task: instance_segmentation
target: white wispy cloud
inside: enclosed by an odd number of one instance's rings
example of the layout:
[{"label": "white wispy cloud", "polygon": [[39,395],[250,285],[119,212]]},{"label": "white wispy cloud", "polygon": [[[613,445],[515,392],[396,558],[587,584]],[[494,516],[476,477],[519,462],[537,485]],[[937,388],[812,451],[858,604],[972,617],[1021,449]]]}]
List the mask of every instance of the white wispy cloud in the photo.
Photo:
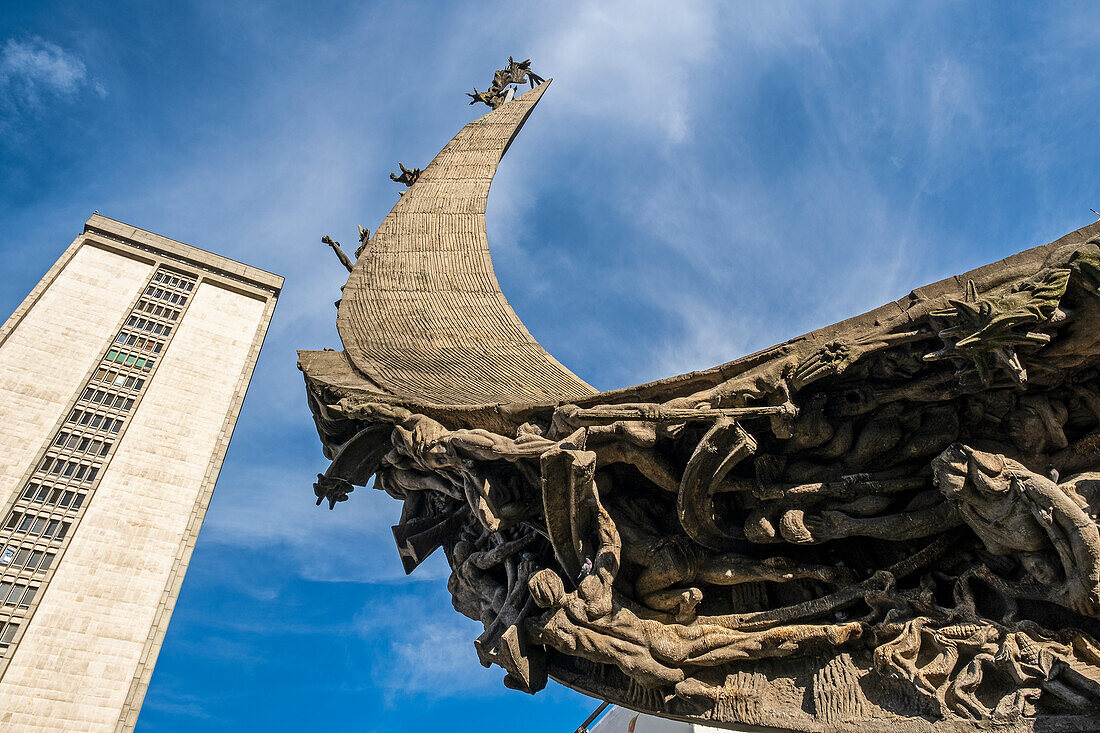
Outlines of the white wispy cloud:
[{"label": "white wispy cloud", "polygon": [[[481,632],[481,625],[457,614],[435,594],[434,598],[398,595],[367,605],[357,616],[355,622],[357,632],[362,638],[373,641],[386,640],[387,653],[378,656],[371,673],[377,684],[384,689],[389,703],[401,698],[406,700],[420,696],[445,697],[477,695],[482,696],[501,694],[500,679],[504,673],[498,668],[483,669],[477,659],[473,641]],[[416,619],[415,624],[409,624],[408,619]]]},{"label": "white wispy cloud", "polygon": [[5,99],[9,105],[15,104],[27,107],[37,107],[49,98],[71,98],[88,87],[100,97],[107,95],[106,89],[100,82],[90,78],[85,63],[77,56],[66,51],[56,44],[37,37],[22,39],[8,38],[0,50],[0,99]]},{"label": "white wispy cloud", "polygon": [[[288,470],[252,465],[247,467],[247,477],[231,474],[221,479],[225,490],[218,489],[203,529],[204,541],[254,550],[266,548],[297,574],[312,581],[331,582],[403,582],[405,577],[389,527],[398,521],[401,505],[383,492],[360,487],[332,511],[314,505],[309,488],[315,476],[302,474],[293,467]],[[434,558],[417,571],[413,581],[437,581],[447,573],[445,564]]]}]

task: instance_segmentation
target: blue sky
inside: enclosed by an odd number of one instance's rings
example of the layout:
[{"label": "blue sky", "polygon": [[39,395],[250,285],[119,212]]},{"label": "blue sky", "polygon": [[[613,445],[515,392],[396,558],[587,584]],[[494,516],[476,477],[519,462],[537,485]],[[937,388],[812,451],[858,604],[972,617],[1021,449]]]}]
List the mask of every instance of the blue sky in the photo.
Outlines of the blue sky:
[{"label": "blue sky", "polygon": [[482,670],[471,648],[478,627],[451,610],[438,557],[405,579],[388,531],[400,507],[383,495],[361,490],[333,513],[313,507],[311,481],[324,468],[293,350],[339,346],[332,303],[346,274],[318,239],[325,233],[352,244],[358,224],[374,229],[398,197],[387,175],[398,163],[423,166],[478,109],[466,106],[465,90],[485,87],[508,56],[533,59],[533,69],[556,80],[502,165],[491,195],[488,224],[499,280],[521,318],[548,350],[595,387],[613,388],[711,366],[900,297],[913,288],[1048,241],[1095,220],[1088,207],[1100,209],[1100,151],[1095,124],[1100,87],[1094,42],[1100,7],[1092,3],[973,3],[496,2],[150,2],[145,1],[3,3],[0,23],[0,312],[9,314],[95,211],[282,274],[287,282],[146,699],[138,731],[363,730],[572,731],[594,703],[555,684],[534,698],[503,689],[500,670]]}]

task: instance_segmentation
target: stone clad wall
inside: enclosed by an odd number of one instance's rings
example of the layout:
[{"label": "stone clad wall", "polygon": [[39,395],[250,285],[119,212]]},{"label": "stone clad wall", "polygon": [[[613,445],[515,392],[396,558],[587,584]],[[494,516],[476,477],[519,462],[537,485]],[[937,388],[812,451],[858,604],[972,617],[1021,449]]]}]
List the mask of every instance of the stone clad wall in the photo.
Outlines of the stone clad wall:
[{"label": "stone clad wall", "polygon": [[7,503],[49,433],[85,379],[89,366],[97,360],[153,268],[151,264],[91,246],[80,247],[43,291],[36,290],[13,315],[0,335],[0,414],[4,423],[0,434],[0,502]]},{"label": "stone clad wall", "polygon": [[199,284],[192,303],[136,411],[52,581],[46,589],[29,628],[0,683],[0,719],[4,730],[46,731],[59,730],[114,731],[128,702],[140,705],[143,685],[136,695],[132,681],[152,665],[159,642],[149,645],[150,630],[173,604],[209,494],[208,479],[212,457],[218,464],[235,415],[254,360],[258,334],[270,313],[265,302],[206,283]]}]

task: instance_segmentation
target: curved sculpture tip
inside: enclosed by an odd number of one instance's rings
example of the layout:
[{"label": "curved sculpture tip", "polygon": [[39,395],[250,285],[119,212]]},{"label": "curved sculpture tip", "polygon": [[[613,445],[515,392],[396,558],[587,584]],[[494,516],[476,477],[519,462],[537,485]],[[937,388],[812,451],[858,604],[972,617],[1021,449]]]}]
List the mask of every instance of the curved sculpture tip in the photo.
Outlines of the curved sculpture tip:
[{"label": "curved sculpture tip", "polygon": [[499,161],[550,84],[549,80],[465,126],[421,173],[383,221],[354,268],[343,293],[338,316],[338,330],[350,360],[357,369],[393,395],[422,402],[446,405],[543,402],[574,399],[597,392],[545,352],[519,320],[501,291],[492,267],[485,227],[485,210],[489,189]]}]

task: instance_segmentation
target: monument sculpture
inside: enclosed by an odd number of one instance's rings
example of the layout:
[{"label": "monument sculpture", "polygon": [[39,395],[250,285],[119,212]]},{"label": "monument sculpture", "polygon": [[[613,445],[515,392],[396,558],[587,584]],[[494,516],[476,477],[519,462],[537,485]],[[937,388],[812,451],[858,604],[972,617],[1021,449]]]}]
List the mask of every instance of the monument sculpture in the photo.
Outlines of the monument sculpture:
[{"label": "monument sculpture", "polygon": [[504,299],[492,270],[483,218],[489,187],[501,157],[551,83],[531,74],[533,90],[495,104],[445,146],[370,237],[344,288],[336,322],[345,350],[299,352],[308,398],[330,467],[314,484],[317,501],[333,507],[369,481],[404,504],[393,532],[406,573],[440,549],[452,567],[448,585],[455,609],[484,625],[473,647],[482,664],[502,667],[506,686],[534,694],[551,678],[587,694],[654,714],[717,725],[750,724],[805,731],[1096,731],[1100,715],[1100,243],[1100,223],[957,277],[919,288],[897,302],[717,367],[629,388],[598,392],[558,363],[532,338]]}]

